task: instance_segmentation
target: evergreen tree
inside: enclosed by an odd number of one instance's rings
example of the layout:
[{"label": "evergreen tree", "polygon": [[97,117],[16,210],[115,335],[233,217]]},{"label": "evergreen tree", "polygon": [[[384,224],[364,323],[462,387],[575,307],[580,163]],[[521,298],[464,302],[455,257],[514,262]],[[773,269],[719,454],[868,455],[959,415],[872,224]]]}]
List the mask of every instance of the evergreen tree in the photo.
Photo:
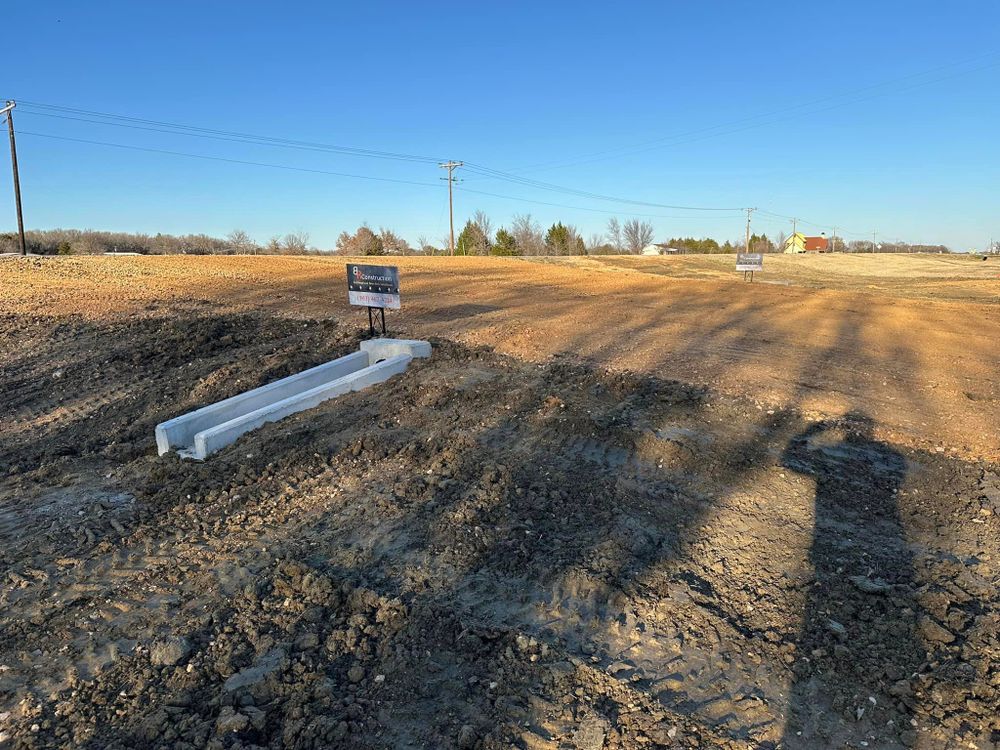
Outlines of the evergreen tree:
[{"label": "evergreen tree", "polygon": [[508,256],[519,255],[520,251],[518,250],[515,238],[512,234],[503,228],[497,230],[495,241],[490,252],[494,255]]},{"label": "evergreen tree", "polygon": [[491,244],[479,225],[469,219],[458,238],[455,251],[455,255],[483,255],[488,254]]},{"label": "evergreen tree", "polygon": [[567,255],[586,254],[586,249],[583,240],[573,226],[565,226],[560,221],[550,227],[545,237],[545,245],[548,252],[554,255]]}]

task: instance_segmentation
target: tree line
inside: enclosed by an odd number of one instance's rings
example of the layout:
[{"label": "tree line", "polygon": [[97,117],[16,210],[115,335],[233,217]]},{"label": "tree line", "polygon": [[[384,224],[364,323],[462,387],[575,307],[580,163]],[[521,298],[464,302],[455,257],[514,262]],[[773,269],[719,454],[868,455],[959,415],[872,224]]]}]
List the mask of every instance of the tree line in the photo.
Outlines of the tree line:
[{"label": "tree line", "polygon": [[[153,255],[186,254],[198,255],[221,254],[302,254],[319,251],[309,245],[309,235],[301,231],[274,237],[261,246],[242,230],[234,230],[225,239],[202,234],[173,235],[160,233],[154,235],[135,233],[69,229],[27,230],[25,236],[28,252],[47,255],[97,254],[110,253],[133,253]],[[0,252],[17,252],[19,248],[18,236],[14,233],[0,233]]]},{"label": "tree line", "polygon": [[[237,229],[222,238],[202,234],[170,235],[68,229],[34,230],[26,232],[28,252],[51,255],[96,254],[119,252],[157,255],[180,254],[254,254],[271,255],[338,254],[356,256],[373,256],[422,254],[433,255],[450,253],[450,236],[434,244],[421,235],[414,246],[391,229],[380,227],[377,231],[363,223],[354,233],[342,232],[331,249],[324,250],[311,245],[309,234],[302,231],[273,236],[263,244],[253,240],[246,231]],[[518,214],[505,226],[496,226],[484,211],[476,211],[467,221],[455,240],[455,255],[509,256],[637,254],[654,242],[655,232],[651,223],[637,219],[622,221],[613,217],[608,220],[602,232],[593,233],[585,238],[575,226],[558,221],[545,228],[529,214]],[[673,237],[658,245],[684,253],[711,254],[732,254],[743,249],[744,239],[720,242],[711,238]],[[911,244],[896,241],[877,243],[875,251],[885,253],[949,253],[946,246]],[[773,240],[766,235],[754,233],[750,239],[751,252],[782,252],[787,236],[780,232]],[[845,241],[839,237],[830,237],[831,246],[839,252],[872,252],[871,241]],[[0,232],[0,252],[15,252],[19,249],[17,234]]]}]

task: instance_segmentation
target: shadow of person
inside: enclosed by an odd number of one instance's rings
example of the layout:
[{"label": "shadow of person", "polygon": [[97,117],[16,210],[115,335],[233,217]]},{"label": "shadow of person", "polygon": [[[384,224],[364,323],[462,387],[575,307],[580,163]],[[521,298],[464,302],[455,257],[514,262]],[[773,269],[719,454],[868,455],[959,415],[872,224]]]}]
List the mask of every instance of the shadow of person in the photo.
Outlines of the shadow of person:
[{"label": "shadow of person", "polygon": [[793,669],[794,675],[787,711],[782,748],[868,747],[873,748],[909,747],[914,742],[911,680],[925,657],[918,633],[911,553],[905,540],[896,500],[908,466],[903,456],[886,444],[873,439],[873,422],[867,415],[851,413],[837,423],[816,422],[790,440],[782,456],[782,465],[815,480],[815,522],[809,557],[814,573],[807,594]]}]

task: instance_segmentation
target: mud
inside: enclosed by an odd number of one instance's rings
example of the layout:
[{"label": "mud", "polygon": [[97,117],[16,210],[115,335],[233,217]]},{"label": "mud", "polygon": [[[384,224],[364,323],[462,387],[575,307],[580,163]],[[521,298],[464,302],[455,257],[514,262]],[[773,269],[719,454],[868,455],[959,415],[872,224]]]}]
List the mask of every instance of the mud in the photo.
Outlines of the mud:
[{"label": "mud", "polygon": [[1000,743],[1000,595],[998,591],[1000,472],[994,464],[887,443],[870,417],[859,411],[833,416],[773,408],[694,384],[602,368],[564,356],[531,363],[438,338],[433,357],[377,388],[355,393],[251,433],[202,464],[154,454],[153,424],[173,415],[357,349],[357,329],[339,322],[195,308],[100,319],[1,317],[0,556],[0,745],[21,748],[657,748],[991,748]]}]

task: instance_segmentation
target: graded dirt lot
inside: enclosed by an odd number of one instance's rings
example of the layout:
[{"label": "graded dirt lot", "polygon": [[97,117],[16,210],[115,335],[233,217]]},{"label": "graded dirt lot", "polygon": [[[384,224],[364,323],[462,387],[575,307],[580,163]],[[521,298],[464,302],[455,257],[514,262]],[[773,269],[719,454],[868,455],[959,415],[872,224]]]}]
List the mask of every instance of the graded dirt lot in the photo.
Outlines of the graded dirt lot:
[{"label": "graded dirt lot", "polygon": [[0,258],[0,747],[179,748],[843,748],[992,748],[1000,744],[1000,454],[1000,282],[969,258],[844,258],[835,276],[830,258],[765,260],[773,272],[752,285],[733,281],[716,258],[400,259],[405,310],[388,316],[391,333],[432,339],[435,354],[389,382],[259,429],[202,463],[156,456],[152,427],[167,418],[357,349],[364,313],[346,306],[343,258]]}]

